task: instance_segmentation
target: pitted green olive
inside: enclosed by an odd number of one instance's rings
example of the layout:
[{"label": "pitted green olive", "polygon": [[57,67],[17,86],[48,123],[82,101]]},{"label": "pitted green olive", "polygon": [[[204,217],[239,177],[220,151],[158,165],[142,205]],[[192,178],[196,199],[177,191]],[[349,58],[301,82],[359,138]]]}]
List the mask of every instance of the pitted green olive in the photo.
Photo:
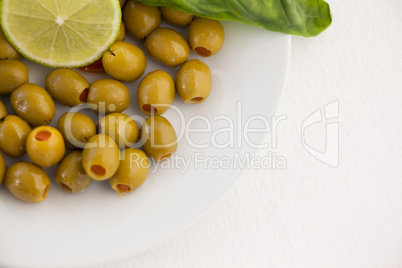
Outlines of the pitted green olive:
[{"label": "pitted green olive", "polygon": [[118,144],[119,148],[124,148],[129,147],[133,145],[137,142],[139,134],[139,130],[137,124],[132,118],[125,114],[121,113],[111,113],[102,118],[98,123],[99,133],[104,134],[110,137]]},{"label": "pitted green olive", "polygon": [[87,98],[88,92],[90,85],[86,78],[77,72],[69,69],[57,69],[47,75],[46,80],[46,89],[54,99],[63,104],[72,107],[86,102]]},{"label": "pitted green olive", "polygon": [[116,172],[119,166],[120,162],[120,153],[119,148],[112,138],[103,134],[99,134],[92,137],[88,142],[84,148],[82,158],[82,162],[84,169],[89,176],[95,180],[101,181],[108,179],[113,176]]},{"label": "pitted green olive", "polygon": [[131,82],[141,77],[145,70],[147,64],[145,55],[141,49],[134,45],[130,43],[122,41],[116,41],[112,46],[103,56],[102,59],[103,66],[107,74],[113,78],[120,81]]},{"label": "pitted green olive", "polygon": [[120,27],[118,35],[116,39],[116,41],[124,41],[125,39],[125,26],[123,21],[122,20]]},{"label": "pitted green olive", "polygon": [[147,155],[157,161],[161,161],[166,159],[172,156],[172,154],[176,152],[177,148],[177,136],[175,131],[172,125],[167,119],[162,116],[151,116],[146,119],[141,128],[141,141],[143,145],[144,150]]},{"label": "pitted green olive", "polygon": [[146,178],[148,174],[149,170],[149,161],[145,153],[141,150],[132,148],[129,148],[122,151],[121,154],[120,166],[115,175],[109,179],[109,183],[114,190],[121,195],[131,192],[135,190],[142,185]]},{"label": "pitted green olive", "polygon": [[177,10],[167,7],[160,7],[161,13],[164,20],[169,23],[172,24],[180,26],[184,26],[189,25],[195,16],[182,11]]},{"label": "pitted green olive", "polygon": [[154,30],[160,26],[161,16],[159,8],[152,6],[148,6],[144,4],[134,0],[129,0],[125,5],[123,11],[123,20],[127,31],[135,38],[140,40],[144,39]]},{"label": "pitted green olive", "polygon": [[0,60],[0,94],[10,94],[19,87],[29,82],[29,72],[28,68],[25,64],[18,60]]},{"label": "pitted green olive", "polygon": [[188,39],[191,49],[196,53],[201,56],[208,57],[213,55],[217,53],[222,48],[224,41],[225,36],[223,27],[219,21],[206,18],[197,17],[199,18],[194,19],[190,25],[188,31]]},{"label": "pitted green olive", "polygon": [[12,46],[6,38],[0,26],[0,60],[7,59],[20,59],[21,57],[20,53]]},{"label": "pitted green olive", "polygon": [[50,186],[50,180],[47,174],[43,169],[36,165],[31,163],[25,162],[17,162],[9,167],[6,172],[4,179],[5,184],[11,193],[16,197],[26,202],[32,203],[36,203],[41,202],[46,199]]},{"label": "pitted green olive", "polygon": [[87,101],[90,106],[93,110],[97,112],[106,114],[114,112],[122,112],[129,107],[130,101],[129,91],[126,85],[116,80],[110,79],[100,79],[93,82],[90,88]]},{"label": "pitted green olive", "polygon": [[17,116],[13,115],[7,115],[4,119],[0,120],[0,149],[7,155],[13,157],[18,157],[26,153],[26,141],[31,130],[30,126],[23,120]]},{"label": "pitted green olive", "polygon": [[26,121],[32,125],[36,126],[47,125],[51,122],[56,113],[55,104],[48,92],[40,86],[33,84],[26,84],[13,91],[10,99],[11,105],[16,114]]},{"label": "pitted green olive", "polygon": [[152,32],[146,39],[144,44],[146,49],[150,56],[151,56],[162,63],[168,66],[173,67],[181,64],[185,62],[189,58],[190,52],[190,48],[187,42],[182,35],[173,29],[161,27]]},{"label": "pitted green olive", "polygon": [[78,148],[84,148],[85,144],[92,136],[96,135],[96,126],[92,119],[86,115],[81,113],[75,112],[67,112],[62,115],[59,119],[57,125],[57,129],[59,130],[63,137],[67,147],[71,149]]},{"label": "pitted green olive", "polygon": [[84,191],[88,187],[92,181],[92,178],[87,175],[83,167],[82,162],[82,151],[76,151],[72,152],[64,157],[57,167],[55,177],[57,184],[64,190],[70,193],[76,193]]},{"label": "pitted green olive", "polygon": [[193,104],[203,102],[209,95],[211,90],[212,84],[211,73],[209,67],[203,62],[197,59],[192,60],[188,61],[181,66],[177,74],[176,79],[176,86],[177,92],[179,96],[185,103],[189,104]]},{"label": "pitted green olive", "polygon": [[143,78],[138,87],[137,94],[137,100],[140,108],[143,113],[149,116],[152,115],[160,115],[167,111],[173,102],[175,95],[175,88],[174,81],[170,74],[166,72],[160,70],[156,70],[148,74]]},{"label": "pitted green olive", "polygon": [[49,167],[54,165],[61,161],[64,156],[65,151],[65,147],[64,140],[60,132],[55,128],[48,126],[41,126],[32,130],[27,139],[26,145],[28,154],[32,161],[36,164],[43,167]]}]

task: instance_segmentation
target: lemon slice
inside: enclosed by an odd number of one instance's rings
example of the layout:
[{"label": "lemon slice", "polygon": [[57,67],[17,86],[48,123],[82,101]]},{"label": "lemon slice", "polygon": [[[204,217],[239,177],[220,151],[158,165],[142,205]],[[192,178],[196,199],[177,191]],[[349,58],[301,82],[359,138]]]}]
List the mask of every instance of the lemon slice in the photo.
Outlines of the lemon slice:
[{"label": "lemon slice", "polygon": [[56,68],[73,68],[87,65],[100,58],[105,51],[111,46],[117,37],[121,21],[121,11],[119,0],[5,0],[1,0],[0,5],[0,13],[1,19],[0,23],[7,38],[19,52],[27,58],[40,64]]}]

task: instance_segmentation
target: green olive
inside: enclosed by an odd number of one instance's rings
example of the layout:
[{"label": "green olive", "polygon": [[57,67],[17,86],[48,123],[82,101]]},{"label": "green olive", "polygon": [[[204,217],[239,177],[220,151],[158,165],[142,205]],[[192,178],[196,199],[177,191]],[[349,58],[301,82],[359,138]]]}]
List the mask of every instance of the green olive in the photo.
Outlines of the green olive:
[{"label": "green olive", "polygon": [[188,31],[188,38],[191,49],[196,53],[201,56],[207,57],[211,56],[215,54],[222,48],[224,41],[225,36],[223,27],[219,21],[205,18],[197,17],[199,18],[194,19],[190,25]]},{"label": "green olive", "polygon": [[17,60],[0,60],[0,94],[9,94],[19,87],[29,82],[29,74],[28,76],[29,71],[27,66],[23,63]]},{"label": "green olive", "polygon": [[152,6],[148,6],[144,4],[134,0],[129,0],[124,7],[123,12],[123,20],[127,31],[135,38],[140,40],[144,39],[154,30],[160,26],[161,16],[159,8]]},{"label": "green olive", "polygon": [[70,153],[64,157],[57,167],[55,177],[57,184],[64,190],[71,193],[76,193],[84,191],[88,187],[92,181],[92,178],[87,175],[83,167],[82,162],[82,151],[77,150]]},{"label": "green olive", "polygon": [[135,190],[142,185],[146,178],[148,174],[149,170],[149,161],[145,153],[141,150],[132,148],[129,148],[122,151],[121,154],[120,166],[115,175],[109,179],[109,183],[114,190],[121,195],[131,192]]},{"label": "green olive", "polygon": [[139,106],[143,113],[149,116],[152,115],[160,115],[167,111],[173,102],[175,95],[175,88],[174,81],[170,74],[166,72],[160,70],[156,70],[148,74],[143,78],[138,87],[137,94],[137,99]]},{"label": "green olive", "polygon": [[120,27],[118,35],[116,39],[116,41],[124,41],[125,37],[125,26],[123,20],[120,25]]},{"label": "green olive", "polygon": [[141,49],[130,43],[122,41],[116,41],[111,47],[102,57],[102,63],[105,70],[108,75],[117,80],[127,82],[131,82],[137,79],[142,76],[146,68],[146,59],[145,55]]},{"label": "green olive", "polygon": [[168,66],[173,67],[179,65],[183,63],[188,59],[190,54],[190,50],[189,46],[187,42],[181,34],[176,31],[172,29],[166,28],[161,27],[152,32],[145,40],[145,47],[150,56],[151,56],[162,63]]},{"label": "green olive", "polygon": [[7,116],[8,115],[7,110],[5,106],[1,100],[0,101],[0,120],[1,120]]},{"label": "green olive", "polygon": [[96,135],[96,126],[92,119],[86,115],[81,113],[75,112],[67,112],[62,115],[59,119],[57,124],[57,128],[62,135],[64,140],[67,147],[71,149],[78,148],[84,148],[85,144],[92,136]]},{"label": "green olive", "polygon": [[48,92],[40,86],[33,84],[25,84],[20,87],[13,92],[10,99],[11,105],[16,114],[29,123],[34,126],[47,125],[51,122],[56,113],[55,104]]},{"label": "green olive", "polygon": [[122,7],[123,8],[127,0],[119,0],[121,8]]},{"label": "green olive", "polygon": [[11,193],[16,197],[23,201],[31,203],[35,203],[42,202],[47,196],[50,186],[50,180],[46,172],[40,167],[34,164],[26,162],[17,162],[9,167],[6,172],[4,179],[5,184]]},{"label": "green olive", "polygon": [[98,123],[99,133],[104,134],[110,137],[118,144],[119,148],[124,148],[129,147],[133,145],[137,142],[139,134],[139,129],[136,123],[132,118],[125,114],[121,113],[111,113],[102,118]]},{"label": "green olive", "polygon": [[116,80],[110,79],[100,79],[93,82],[90,88],[87,101],[91,108],[95,111],[101,113],[122,112],[128,107],[130,103],[130,99],[129,92],[127,86],[120,82]]},{"label": "green olive", "polygon": [[26,141],[28,136],[31,131],[30,126],[23,120],[17,116],[13,115],[7,115],[4,119],[0,120],[0,149],[7,155],[13,157],[17,157],[22,155],[26,153]]},{"label": "green olive", "polygon": [[207,64],[197,59],[192,60],[188,61],[181,66],[177,74],[176,79],[176,86],[177,92],[180,97],[185,103],[189,104],[193,104],[202,102],[209,96],[211,89],[212,83],[210,70]]},{"label": "green olive", "polygon": [[27,152],[31,160],[36,164],[43,167],[49,167],[54,165],[61,161],[64,156],[65,151],[65,147],[63,138],[60,132],[55,128],[48,126],[41,126],[32,130],[27,139],[26,144]]},{"label": "green olive", "polygon": [[3,156],[0,152],[0,186],[1,186],[4,176],[6,169],[6,164]]},{"label": "green olive", "polygon": [[170,157],[176,151],[177,147],[177,136],[175,131],[172,125],[167,119],[162,116],[151,116],[146,119],[141,128],[141,141],[143,145],[143,149],[148,156],[157,161],[161,161],[166,159]]},{"label": "green olive", "polygon": [[20,53],[14,48],[6,38],[0,26],[0,60],[7,59],[20,59],[21,57]]},{"label": "green olive", "polygon": [[90,85],[86,78],[77,72],[69,69],[57,69],[47,75],[46,80],[46,89],[54,99],[63,104],[71,107],[85,103],[87,98],[88,92]]},{"label": "green olive", "polygon": [[84,169],[89,176],[95,180],[101,181],[108,179],[113,176],[116,172],[119,166],[120,162],[120,153],[119,149],[117,145],[112,138],[103,134],[99,134],[92,137],[88,142],[84,148],[82,158],[82,162]]},{"label": "green olive", "polygon": [[165,21],[172,24],[179,26],[184,26],[189,25],[195,16],[182,11],[177,10],[167,7],[160,7],[162,16]]}]

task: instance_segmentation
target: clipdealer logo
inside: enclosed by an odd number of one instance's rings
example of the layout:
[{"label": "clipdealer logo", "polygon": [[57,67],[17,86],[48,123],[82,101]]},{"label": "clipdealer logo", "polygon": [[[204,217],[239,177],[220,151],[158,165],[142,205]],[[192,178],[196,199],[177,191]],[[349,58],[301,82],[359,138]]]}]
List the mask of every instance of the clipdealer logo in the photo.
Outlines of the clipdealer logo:
[{"label": "clipdealer logo", "polygon": [[[306,151],[315,158],[332,167],[338,167],[339,163],[339,100],[337,100],[325,105],[324,110],[319,109],[314,112],[306,118],[302,125],[301,132],[301,138],[302,144]],[[326,131],[325,142],[325,146],[323,150],[316,149],[311,145],[307,144],[306,139],[306,135],[305,130],[316,124],[321,124],[323,128],[324,126]],[[324,112],[325,117],[323,117],[323,110]]]},{"label": "clipdealer logo", "polygon": [[[183,142],[193,149],[193,154],[182,155],[178,152],[166,161],[159,162],[151,160],[151,168],[155,170],[159,168],[178,169],[182,173],[186,172],[190,167],[196,169],[287,169],[287,159],[275,151],[278,146],[279,128],[280,122],[286,121],[287,115],[266,117],[262,115],[253,115],[247,118],[242,115],[242,103],[238,101],[235,116],[223,115],[216,115],[210,118],[202,115],[196,115],[186,119],[180,108],[172,105],[173,117],[176,117],[178,142]],[[305,150],[315,158],[332,167],[337,167],[339,163],[339,101],[337,100],[328,104],[322,109],[317,109],[304,120],[301,127],[301,143]],[[306,130],[314,130],[311,126],[317,126],[325,129],[325,147],[321,149],[313,142],[308,143],[306,138],[308,137]],[[211,155],[210,148],[221,149],[228,149],[228,155]],[[145,120],[140,115],[129,115],[132,120],[136,121],[140,127]],[[71,109],[70,113],[78,112],[89,108],[86,104]],[[251,154],[249,150],[236,150],[244,147],[255,150],[257,155]],[[140,140],[134,144],[134,148],[141,147]],[[266,140],[261,140],[262,134],[266,134]],[[72,115],[65,121],[72,121]],[[71,140],[74,145],[79,141]],[[134,158],[132,164],[138,164]],[[67,132],[72,130],[66,128]],[[67,133],[70,137],[72,133]]]}]

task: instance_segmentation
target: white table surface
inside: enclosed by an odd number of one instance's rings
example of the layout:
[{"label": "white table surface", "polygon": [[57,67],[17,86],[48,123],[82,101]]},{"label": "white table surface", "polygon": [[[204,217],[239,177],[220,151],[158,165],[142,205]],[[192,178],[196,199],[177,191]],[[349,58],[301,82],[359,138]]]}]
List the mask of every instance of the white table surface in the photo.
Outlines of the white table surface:
[{"label": "white table surface", "polygon": [[[328,0],[334,17],[332,26],[316,38],[292,37],[291,63],[287,84],[276,115],[284,115],[288,118],[280,123],[278,129],[277,147],[261,151],[261,155],[273,152],[286,159],[286,169],[262,169],[246,171],[233,191],[208,214],[189,228],[163,244],[140,255],[105,266],[114,268],[137,267],[303,267],[402,267],[402,74],[402,2],[398,0]],[[302,125],[309,115],[335,101],[339,101],[339,117],[327,121],[339,126],[339,165],[335,168],[318,160],[308,153],[302,143]],[[325,147],[326,128],[325,121],[307,127],[303,137],[309,147],[322,151]]]}]

